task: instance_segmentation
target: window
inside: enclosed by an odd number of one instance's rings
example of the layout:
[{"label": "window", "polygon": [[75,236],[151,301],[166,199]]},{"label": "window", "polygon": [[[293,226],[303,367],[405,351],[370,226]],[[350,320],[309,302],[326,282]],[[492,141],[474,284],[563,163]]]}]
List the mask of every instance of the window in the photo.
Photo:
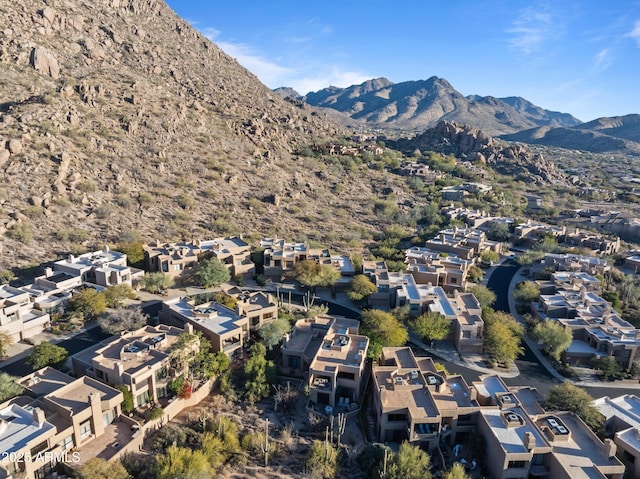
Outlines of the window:
[{"label": "window", "polygon": [[389,414],[388,417],[388,421],[391,422],[398,422],[405,421],[408,419],[407,418],[406,414]]},{"label": "window", "polygon": [[263,315],[263,317],[266,321],[266,319],[271,319],[273,317],[273,313],[272,312],[268,312]]},{"label": "window", "polygon": [[300,367],[300,359],[299,357],[291,356],[289,357],[288,358],[288,367],[296,369],[299,369]]},{"label": "window", "polygon": [[173,265],[173,270],[176,271],[180,271],[182,269],[182,265],[180,264],[177,264]]},{"label": "window", "polygon": [[457,278],[456,277],[452,277],[451,279],[451,283],[454,284],[458,283],[457,282]]},{"label": "window", "polygon": [[72,434],[62,440],[58,444],[62,449],[64,451],[73,447],[74,447],[73,438]]},{"label": "window", "polygon": [[42,452],[46,450],[48,446],[46,441],[45,441],[36,446],[31,449],[30,453],[32,458],[35,458],[38,454],[38,453]]},{"label": "window", "polygon": [[526,466],[526,461],[509,461],[508,464],[507,468],[509,469],[520,468],[525,468]]},{"label": "window", "polygon": [[337,377],[339,378],[353,380],[355,379],[355,375],[354,373],[344,372],[338,372],[338,373]]},{"label": "window", "polygon": [[144,391],[144,392],[136,397],[136,402],[137,406],[141,406],[149,402],[150,398],[149,397],[149,393],[148,391]]},{"label": "window", "polygon": [[469,339],[471,338],[471,331],[465,330],[466,331],[462,331],[462,338]]},{"label": "window", "polygon": [[80,425],[80,434],[81,438],[85,438],[92,434],[91,424],[90,420],[89,420],[84,423]]}]

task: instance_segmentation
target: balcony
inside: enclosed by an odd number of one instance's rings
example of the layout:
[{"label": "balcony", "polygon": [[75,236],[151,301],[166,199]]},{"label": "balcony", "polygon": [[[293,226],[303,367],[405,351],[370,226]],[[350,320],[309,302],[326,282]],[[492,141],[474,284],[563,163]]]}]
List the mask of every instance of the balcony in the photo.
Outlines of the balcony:
[{"label": "balcony", "polygon": [[332,389],[332,385],[330,379],[331,378],[323,377],[314,377],[311,384],[312,388],[313,388],[324,391],[331,391]]},{"label": "balcony", "polygon": [[239,348],[242,345],[240,337],[234,337],[236,338],[231,338],[227,340],[223,340],[222,344],[224,353],[225,352],[229,352]]},{"label": "balcony", "polygon": [[408,434],[411,441],[415,441],[428,440],[432,438],[438,434],[438,425],[433,423],[421,423],[415,425],[413,429],[408,428]]}]

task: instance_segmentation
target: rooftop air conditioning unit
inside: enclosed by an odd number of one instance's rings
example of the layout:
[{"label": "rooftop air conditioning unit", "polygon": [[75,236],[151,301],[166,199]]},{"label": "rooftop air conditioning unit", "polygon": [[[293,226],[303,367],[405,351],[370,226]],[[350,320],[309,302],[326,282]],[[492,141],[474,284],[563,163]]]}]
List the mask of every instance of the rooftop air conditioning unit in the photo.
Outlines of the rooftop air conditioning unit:
[{"label": "rooftop air conditioning unit", "polygon": [[418,371],[416,370],[412,370],[410,374],[411,374],[411,378],[413,379],[417,379],[418,377]]}]

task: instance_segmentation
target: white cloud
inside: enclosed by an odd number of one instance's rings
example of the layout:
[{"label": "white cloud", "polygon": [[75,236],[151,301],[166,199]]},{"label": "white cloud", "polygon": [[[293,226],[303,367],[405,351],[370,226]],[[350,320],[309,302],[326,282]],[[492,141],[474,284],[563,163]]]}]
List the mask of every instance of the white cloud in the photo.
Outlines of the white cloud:
[{"label": "white cloud", "polygon": [[326,71],[320,72],[316,75],[310,76],[304,76],[296,78],[291,78],[291,82],[290,86],[303,95],[307,93],[325,88],[329,86],[346,87],[362,83],[375,77],[358,72],[342,70],[338,67],[331,67]]},{"label": "white cloud", "polygon": [[510,42],[511,47],[528,54],[538,49],[541,45],[552,33],[552,22],[550,13],[540,11],[536,11],[532,8],[526,8],[514,21],[511,28],[506,31],[514,35]]},{"label": "white cloud", "polygon": [[594,61],[594,66],[596,70],[601,71],[607,69],[613,62],[613,55],[609,48],[605,48],[596,54]]},{"label": "white cloud", "polygon": [[[207,27],[200,30],[200,32],[207,38],[211,41],[213,42],[215,38],[216,38],[220,35],[220,31],[214,28],[210,27]],[[190,22],[192,26],[196,27],[195,26],[194,22]]]},{"label": "white cloud", "polygon": [[292,73],[292,69],[278,64],[257,54],[250,45],[243,44],[238,44],[227,42],[216,42],[216,45],[220,47],[225,53],[234,58],[243,66],[258,77],[264,84],[272,88],[283,86],[280,82],[282,78],[286,77]]},{"label": "white cloud", "polygon": [[637,43],[638,47],[640,47],[640,19],[635,22],[634,28],[629,34],[630,37],[634,39]]}]

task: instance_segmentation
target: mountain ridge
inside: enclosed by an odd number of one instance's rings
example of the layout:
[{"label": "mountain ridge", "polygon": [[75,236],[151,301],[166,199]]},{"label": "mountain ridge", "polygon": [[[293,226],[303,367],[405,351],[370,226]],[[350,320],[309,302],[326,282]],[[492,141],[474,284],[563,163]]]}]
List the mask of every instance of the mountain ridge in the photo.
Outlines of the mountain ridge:
[{"label": "mountain ridge", "polygon": [[520,97],[509,97],[502,99],[489,96],[463,95],[453,88],[447,80],[434,75],[426,80],[419,80],[394,83],[383,77],[366,81],[358,85],[342,88],[333,86],[315,92],[311,92],[298,98],[313,106],[335,109],[349,115],[352,119],[363,121],[370,126],[390,129],[420,131],[434,126],[441,120],[452,121],[471,125],[493,135],[508,134],[539,126],[575,126],[581,122],[569,114],[545,110]]}]

